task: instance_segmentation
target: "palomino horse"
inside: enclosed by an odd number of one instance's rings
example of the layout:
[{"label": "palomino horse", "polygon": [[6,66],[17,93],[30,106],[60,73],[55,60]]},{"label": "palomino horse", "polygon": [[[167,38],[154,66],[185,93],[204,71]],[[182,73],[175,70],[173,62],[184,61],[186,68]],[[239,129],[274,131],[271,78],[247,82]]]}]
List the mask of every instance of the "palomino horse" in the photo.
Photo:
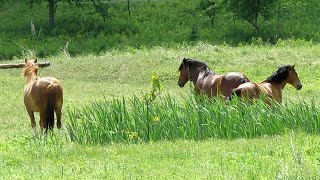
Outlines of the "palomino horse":
[{"label": "palomino horse", "polygon": [[245,97],[249,99],[249,100],[253,100],[255,98],[259,98],[261,95],[263,99],[268,105],[271,105],[271,98],[279,103],[283,102],[282,101],[282,91],[287,83],[291,84],[293,86],[298,90],[302,89],[302,85],[298,76],[294,68],[294,64],[293,66],[289,65],[285,65],[278,68],[277,71],[272,74],[272,75],[262,82],[258,84],[257,83],[249,82],[242,84],[238,87],[233,90],[236,95],[240,97]]},{"label": "palomino horse", "polygon": [[61,129],[61,112],[63,101],[63,91],[62,87],[60,83],[56,78],[50,77],[41,77],[37,76],[38,68],[37,59],[33,60],[29,60],[25,59],[24,74],[26,78],[26,83],[24,89],[24,102],[29,116],[30,116],[32,128],[36,138],[36,124],[34,116],[34,112],[40,112],[40,120],[39,122],[41,130],[42,134],[44,128],[46,133],[48,129],[53,129],[54,125],[54,110],[57,118],[57,127]]},{"label": "palomino horse", "polygon": [[230,97],[233,89],[244,83],[249,82],[249,79],[241,73],[237,72],[231,72],[221,75],[216,74],[210,70],[206,63],[202,62],[192,59],[188,59],[184,58],[178,70],[180,71],[180,76],[178,82],[179,87],[183,87],[187,81],[191,80],[193,82],[196,93],[199,94],[203,93],[210,97],[216,97],[218,94],[225,98],[226,97]]}]

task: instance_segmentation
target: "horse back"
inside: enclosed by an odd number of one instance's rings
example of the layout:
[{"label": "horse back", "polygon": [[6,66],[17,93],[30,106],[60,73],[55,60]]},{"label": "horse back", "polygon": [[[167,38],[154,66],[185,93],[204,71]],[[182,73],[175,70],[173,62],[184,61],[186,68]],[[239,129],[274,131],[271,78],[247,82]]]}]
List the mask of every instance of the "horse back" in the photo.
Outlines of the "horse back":
[{"label": "horse back", "polygon": [[53,96],[52,97],[56,103],[55,107],[56,106],[62,106],[63,100],[63,90],[61,84],[56,78],[50,77],[42,77],[44,78],[39,78],[36,80],[27,84],[25,87],[24,98],[24,102],[26,106],[27,109],[37,112],[39,112],[46,106],[48,99],[49,96]]},{"label": "horse back", "polygon": [[245,83],[249,82],[250,80],[245,76],[241,73],[235,72],[229,72],[231,73],[227,73],[222,76],[221,75],[220,90],[221,94],[222,94],[227,97],[230,97],[232,93],[232,90],[242,84]]},{"label": "horse back", "polygon": [[242,97],[246,97],[250,99],[256,98],[259,97],[260,93],[260,88],[258,84],[251,82],[246,82],[248,83],[244,83],[240,85],[236,88],[233,90],[237,95]]},{"label": "horse back", "polygon": [[198,89],[201,89],[201,93],[202,92],[208,95],[208,97],[212,97],[217,95],[219,90],[219,86],[221,79],[221,75],[210,74],[202,80],[198,79],[197,84]]}]

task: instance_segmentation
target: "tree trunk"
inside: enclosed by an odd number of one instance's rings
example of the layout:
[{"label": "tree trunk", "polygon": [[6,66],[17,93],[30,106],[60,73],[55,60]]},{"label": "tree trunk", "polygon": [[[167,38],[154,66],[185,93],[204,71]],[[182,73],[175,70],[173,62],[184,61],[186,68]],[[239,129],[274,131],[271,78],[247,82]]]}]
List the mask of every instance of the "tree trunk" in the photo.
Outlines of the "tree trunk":
[{"label": "tree trunk", "polygon": [[49,27],[52,34],[54,32],[55,24],[54,18],[55,10],[55,0],[48,0],[49,4]]},{"label": "tree trunk", "polygon": [[279,33],[280,19],[280,14],[281,4],[281,0],[279,0],[278,8],[277,17],[277,29],[276,36],[276,40],[277,42],[279,37]]},{"label": "tree trunk", "polygon": [[258,18],[256,16],[254,20],[248,19],[247,20],[256,30],[257,33],[260,29],[258,22]]},{"label": "tree trunk", "polygon": [[130,0],[127,0],[128,9],[128,13],[130,17],[131,12],[130,11]]}]

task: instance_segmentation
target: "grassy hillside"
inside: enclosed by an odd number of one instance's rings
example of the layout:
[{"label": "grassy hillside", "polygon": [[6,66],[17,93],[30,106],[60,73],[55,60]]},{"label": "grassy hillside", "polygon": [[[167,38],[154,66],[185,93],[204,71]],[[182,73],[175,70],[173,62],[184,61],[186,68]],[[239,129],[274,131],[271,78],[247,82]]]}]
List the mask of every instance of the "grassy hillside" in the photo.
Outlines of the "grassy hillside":
[{"label": "grassy hillside", "polygon": [[219,74],[228,71],[242,71],[254,81],[261,81],[270,75],[280,64],[296,64],[296,69],[303,85],[302,90],[296,91],[293,87],[287,86],[284,91],[284,100],[297,102],[304,99],[308,104],[312,98],[319,107],[319,62],[320,46],[310,43],[295,41],[286,41],[274,46],[253,45],[237,47],[232,47],[224,45],[214,46],[207,44],[199,44],[195,46],[183,46],[172,49],[159,47],[139,50],[130,47],[125,51],[111,51],[100,56],[91,55],[68,58],[63,55],[48,57],[53,65],[39,70],[41,76],[54,76],[61,80],[65,91],[63,114],[63,127],[61,131],[55,130],[55,134],[48,137],[46,141],[39,140],[35,143],[32,138],[32,132],[29,119],[23,105],[23,92],[24,80],[21,69],[8,69],[0,71],[0,120],[2,124],[0,128],[0,151],[2,155],[0,159],[0,176],[6,179],[25,179],[34,178],[39,179],[45,176],[51,179],[72,179],[76,178],[85,179],[99,178],[122,179],[151,179],[156,178],[165,179],[175,177],[185,179],[204,179],[238,178],[242,179],[257,178],[267,179],[274,178],[318,178],[320,151],[318,136],[297,131],[292,133],[289,129],[280,135],[274,136],[262,136],[256,139],[244,139],[240,138],[236,140],[212,139],[197,142],[180,140],[167,142],[163,141],[155,143],[111,144],[104,146],[84,146],[70,142],[67,137],[68,132],[65,126],[70,120],[67,115],[69,110],[73,110],[103,99],[109,100],[115,97],[129,97],[135,94],[140,98],[142,93],[148,91],[151,74],[159,74],[165,92],[178,100],[183,101],[183,97],[192,97],[188,83],[183,89],[177,86],[178,74],[177,69],[183,57],[191,57],[206,61],[211,69]]},{"label": "grassy hillside", "polygon": [[[48,8],[46,2],[35,4],[32,8],[24,2],[13,2],[0,6],[0,52],[0,59],[11,59],[24,56],[25,50],[33,50],[39,58],[59,54],[68,41],[68,51],[72,56],[91,53],[99,54],[111,49],[124,49],[128,47],[140,48],[158,46],[174,47],[181,44],[193,44],[199,42],[205,42],[213,44],[221,44],[225,43],[235,45],[251,42],[260,37],[265,41],[275,43],[277,39],[298,38],[318,42],[320,38],[318,13],[319,5],[317,0],[308,1],[304,0],[298,2],[291,0],[280,0],[280,9],[275,7],[270,21],[260,21],[261,29],[258,33],[248,23],[234,19],[231,13],[220,9],[213,20],[205,14],[204,10],[200,8],[200,3],[204,0],[186,0],[182,3],[178,0],[162,1],[131,1],[131,15],[129,16],[127,10],[127,4],[123,1],[110,3],[109,18],[103,19],[88,5],[78,8],[67,3],[58,2],[56,14],[56,29],[53,35],[49,33],[48,24]],[[35,25],[36,35],[31,36],[31,22]]]}]

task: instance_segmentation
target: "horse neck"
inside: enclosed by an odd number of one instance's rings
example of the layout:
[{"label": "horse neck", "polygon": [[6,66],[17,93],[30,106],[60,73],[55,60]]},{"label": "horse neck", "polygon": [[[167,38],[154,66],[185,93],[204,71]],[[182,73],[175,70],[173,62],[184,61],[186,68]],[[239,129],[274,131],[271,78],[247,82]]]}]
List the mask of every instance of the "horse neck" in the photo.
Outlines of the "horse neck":
[{"label": "horse neck", "polygon": [[30,82],[34,81],[38,78],[37,74],[33,72],[30,72],[25,75],[26,77],[26,84],[30,83]]},{"label": "horse neck", "polygon": [[195,67],[193,71],[190,72],[190,78],[191,80],[194,84],[195,86],[196,84],[198,81],[198,80],[202,78],[202,79],[207,76],[211,74],[214,75],[216,75],[206,67],[207,68],[201,68]]},{"label": "horse neck", "polygon": [[199,72],[190,72],[190,78],[194,85],[196,84],[199,74]]},{"label": "horse neck", "polygon": [[274,84],[272,85],[276,88],[274,89],[278,89],[277,90],[280,94],[281,96],[282,92],[282,91],[285,87],[287,83],[287,81],[284,81],[284,82],[276,84]]},{"label": "horse neck", "polygon": [[288,80],[285,80],[279,83],[272,82],[268,82],[266,79],[265,81],[262,82],[265,83],[270,83],[273,87],[279,91],[279,92],[283,90],[288,82]]},{"label": "horse neck", "polygon": [[287,83],[287,79],[286,81],[279,83],[273,83],[271,84],[276,90],[279,96],[278,98],[278,102],[280,102],[281,104],[282,100],[282,91],[285,87]]}]

